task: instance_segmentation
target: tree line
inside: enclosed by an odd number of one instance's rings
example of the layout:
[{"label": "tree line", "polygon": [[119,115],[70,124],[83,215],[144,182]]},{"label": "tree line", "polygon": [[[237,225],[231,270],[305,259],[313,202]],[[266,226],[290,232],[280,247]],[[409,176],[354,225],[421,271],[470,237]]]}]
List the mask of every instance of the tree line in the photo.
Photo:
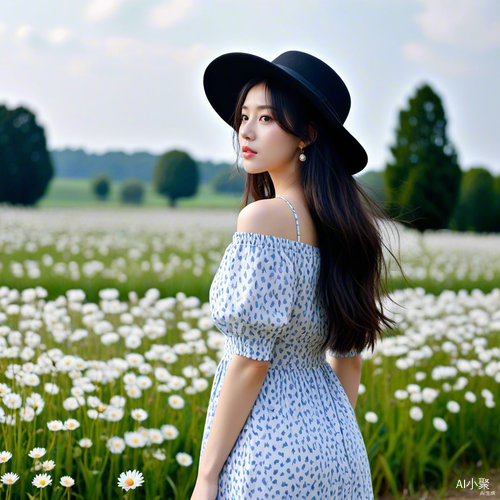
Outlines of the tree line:
[{"label": "tree line", "polygon": [[[389,147],[392,157],[381,174],[370,171],[355,178],[376,197],[391,216],[421,231],[428,229],[453,229],[463,231],[500,231],[500,177],[494,177],[485,166],[476,166],[465,172],[460,167],[456,149],[447,135],[447,120],[441,98],[427,83],[418,87],[405,108],[400,110],[393,144]],[[33,205],[43,197],[54,174],[53,160],[47,149],[43,127],[36,123],[34,114],[25,107],[10,109],[0,105],[0,201],[15,204]],[[233,175],[229,164],[214,165],[210,162],[198,163],[185,151],[173,150],[156,157],[147,153],[137,153],[147,173],[125,178],[121,185],[121,200],[126,203],[141,203],[144,196],[144,175],[151,177],[155,190],[166,197],[170,206],[175,206],[179,198],[196,196],[200,182],[210,182],[217,193],[243,193],[246,176],[244,169],[239,169],[241,175]],[[121,172],[121,176],[133,172],[131,156],[123,153],[110,153],[98,160],[108,165],[114,165],[113,172]],[[74,172],[82,172],[83,152],[57,151],[59,161]],[[114,180],[107,174],[94,175],[93,190],[98,199],[106,200]],[[116,166],[117,155],[127,156],[127,167],[121,170]]]}]

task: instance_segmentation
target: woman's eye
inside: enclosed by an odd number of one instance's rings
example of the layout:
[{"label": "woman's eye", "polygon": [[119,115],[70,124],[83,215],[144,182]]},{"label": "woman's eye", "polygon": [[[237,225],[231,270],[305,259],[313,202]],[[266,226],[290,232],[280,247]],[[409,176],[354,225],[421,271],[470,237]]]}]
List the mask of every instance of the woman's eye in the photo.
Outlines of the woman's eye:
[{"label": "woman's eye", "polygon": [[[263,115],[262,118],[268,118],[270,122],[272,119],[272,118],[266,115]],[[243,121],[244,121],[244,117],[246,117],[246,115],[240,115],[240,119]]]}]

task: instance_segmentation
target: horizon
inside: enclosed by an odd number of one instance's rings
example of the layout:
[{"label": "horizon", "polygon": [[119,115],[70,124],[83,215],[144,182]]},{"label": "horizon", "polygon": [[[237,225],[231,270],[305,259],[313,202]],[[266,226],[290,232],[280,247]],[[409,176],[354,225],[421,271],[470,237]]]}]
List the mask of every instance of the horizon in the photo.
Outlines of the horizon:
[{"label": "horizon", "polygon": [[364,171],[381,170],[392,157],[389,147],[393,144],[398,115],[418,86],[427,82],[442,99],[447,121],[447,136],[458,152],[458,162],[463,170],[481,166],[500,174],[500,97],[496,89],[500,78],[500,2],[493,0],[339,0],[335,2],[295,0],[256,0],[251,8],[231,0],[215,0],[209,4],[200,0],[77,0],[71,3],[53,0],[49,9],[34,0],[19,0],[4,7],[0,17],[0,63],[10,70],[3,73],[0,102],[11,108],[26,105],[45,129],[48,150],[79,149],[98,156],[115,151],[126,153],[147,152],[156,156],[173,149],[183,150],[201,161],[232,163],[232,129],[216,115],[204,94],[202,80],[204,69],[215,58],[225,52],[248,52],[272,60],[286,50],[303,50],[322,59],[337,71],[348,87],[353,102],[345,126],[367,150],[369,161]]}]

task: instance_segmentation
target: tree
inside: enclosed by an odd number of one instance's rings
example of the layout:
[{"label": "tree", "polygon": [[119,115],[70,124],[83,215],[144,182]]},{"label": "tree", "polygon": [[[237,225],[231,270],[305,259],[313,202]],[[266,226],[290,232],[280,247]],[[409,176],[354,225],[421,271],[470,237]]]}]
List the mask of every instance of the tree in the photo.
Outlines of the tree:
[{"label": "tree", "polygon": [[92,186],[92,190],[95,195],[101,200],[107,199],[110,189],[110,180],[108,176],[104,174],[101,174],[94,179]]},{"label": "tree", "polygon": [[446,134],[446,126],[447,122],[441,100],[428,84],[423,84],[409,101],[409,109],[402,109],[399,114],[399,122],[396,132],[396,144],[390,148],[395,161],[387,163],[384,177],[389,204],[388,209],[392,216],[396,216],[404,209],[408,209],[415,218],[411,224],[419,230],[447,228],[458,199],[462,172],[457,162],[457,155]]},{"label": "tree", "polygon": [[500,232],[500,175],[494,178],[494,183],[495,201],[493,213],[494,222],[493,231],[496,232]]},{"label": "tree", "polygon": [[459,201],[450,223],[450,229],[456,229],[461,231],[494,232],[495,223],[494,214],[496,206],[494,178],[488,170],[480,167],[476,167],[464,172],[462,179],[460,193]]},{"label": "tree", "polygon": [[154,185],[158,193],[168,197],[170,206],[176,206],[177,200],[182,197],[189,197],[196,194],[199,181],[199,173],[197,164],[187,153],[177,150],[173,150],[166,153],[159,158],[154,170]]},{"label": "tree", "polygon": [[34,114],[25,107],[21,107],[11,110],[0,104],[0,202],[8,202],[13,204],[34,205],[45,193],[54,173],[52,161],[48,151],[43,127],[36,123]]},{"label": "tree", "polygon": [[140,204],[143,202],[144,192],[144,188],[143,183],[140,179],[130,178],[123,181],[121,187],[121,198],[123,203],[134,204]]}]

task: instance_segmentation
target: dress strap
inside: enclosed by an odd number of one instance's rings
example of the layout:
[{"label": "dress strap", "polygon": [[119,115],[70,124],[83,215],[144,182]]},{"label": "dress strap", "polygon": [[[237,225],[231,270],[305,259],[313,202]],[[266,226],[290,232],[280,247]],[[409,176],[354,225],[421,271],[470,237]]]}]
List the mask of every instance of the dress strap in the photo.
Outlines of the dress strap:
[{"label": "dress strap", "polygon": [[300,242],[300,231],[298,219],[296,212],[294,208],[290,202],[284,197],[282,196],[277,196],[275,197],[280,198],[286,201],[290,207],[291,207],[294,214],[295,219],[296,223],[297,231],[298,242]]}]

